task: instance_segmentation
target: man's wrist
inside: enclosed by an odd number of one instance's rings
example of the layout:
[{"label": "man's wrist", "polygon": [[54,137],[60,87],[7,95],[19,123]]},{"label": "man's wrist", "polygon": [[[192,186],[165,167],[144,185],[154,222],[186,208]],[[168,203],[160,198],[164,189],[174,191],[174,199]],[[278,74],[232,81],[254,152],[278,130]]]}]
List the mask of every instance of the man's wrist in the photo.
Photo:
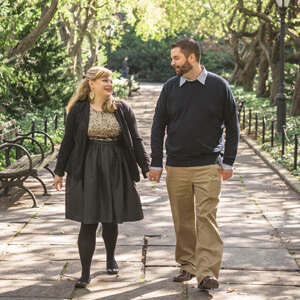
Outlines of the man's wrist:
[{"label": "man's wrist", "polygon": [[222,164],[221,166],[223,170],[233,170],[233,166],[226,164]]},{"label": "man's wrist", "polygon": [[150,170],[154,170],[161,171],[164,169],[161,167],[152,167],[151,165]]}]

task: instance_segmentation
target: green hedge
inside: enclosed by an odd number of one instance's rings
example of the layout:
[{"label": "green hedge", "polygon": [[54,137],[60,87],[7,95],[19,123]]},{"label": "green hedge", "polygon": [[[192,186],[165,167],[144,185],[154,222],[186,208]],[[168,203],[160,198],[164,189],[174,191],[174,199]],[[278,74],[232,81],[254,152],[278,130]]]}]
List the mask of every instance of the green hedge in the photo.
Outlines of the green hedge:
[{"label": "green hedge", "polygon": [[[251,127],[252,136],[254,136],[255,124],[255,113],[258,113],[258,137],[257,142],[263,149],[270,153],[273,158],[300,179],[300,156],[298,153],[298,169],[293,171],[294,163],[294,137],[296,133],[300,133],[300,116],[291,116],[287,113],[286,122],[286,130],[288,139],[285,144],[285,154],[281,158],[282,140],[281,134],[276,134],[277,107],[271,107],[267,98],[256,98],[255,92],[245,92],[242,87],[232,86],[232,89],[235,97],[241,100],[245,100],[246,118],[245,117],[246,124],[245,129],[245,133],[248,133],[249,119],[249,110],[251,109],[252,120]],[[266,122],[265,143],[262,145],[262,119],[265,115]],[[273,119],[275,121],[274,138],[274,147],[271,147],[271,123]],[[287,111],[289,113],[291,102],[287,100]],[[240,120],[241,128],[242,130],[243,117],[243,113],[241,113]]]},{"label": "green hedge", "polygon": [[[122,37],[121,46],[116,49],[111,55],[111,65],[114,70],[121,71],[122,66],[122,62],[125,56],[129,56],[128,64],[130,74],[135,74],[137,79],[141,81],[158,82],[164,82],[176,74],[171,66],[170,49],[171,44],[179,40],[188,36],[189,32],[183,32],[175,36],[166,38],[159,41],[153,40],[143,41],[140,37],[135,35],[134,27],[126,25],[126,34]],[[205,66],[207,70],[221,75],[224,72],[231,72],[234,67],[234,62],[233,57],[227,44],[222,40],[201,40],[194,37],[197,40],[201,47],[202,55],[201,61]]]}]

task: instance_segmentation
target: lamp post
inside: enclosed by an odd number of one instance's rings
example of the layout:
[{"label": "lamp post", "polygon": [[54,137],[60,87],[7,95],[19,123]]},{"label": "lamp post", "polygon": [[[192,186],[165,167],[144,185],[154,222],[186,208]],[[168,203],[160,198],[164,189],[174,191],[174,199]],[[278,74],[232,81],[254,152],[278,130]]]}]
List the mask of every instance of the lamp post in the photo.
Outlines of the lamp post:
[{"label": "lamp post", "polygon": [[113,25],[109,25],[106,29],[106,36],[108,39],[108,43],[107,60],[107,67],[109,70],[111,66],[110,65],[111,48],[111,38],[113,37],[114,31],[114,27]]},{"label": "lamp post", "polygon": [[280,19],[281,24],[280,33],[280,72],[279,85],[278,92],[276,96],[277,106],[277,132],[281,133],[282,129],[282,125],[286,125],[286,100],[287,98],[285,93],[284,92],[284,47],[285,25],[285,18],[286,12],[290,2],[290,0],[276,0],[277,5],[279,9]]}]

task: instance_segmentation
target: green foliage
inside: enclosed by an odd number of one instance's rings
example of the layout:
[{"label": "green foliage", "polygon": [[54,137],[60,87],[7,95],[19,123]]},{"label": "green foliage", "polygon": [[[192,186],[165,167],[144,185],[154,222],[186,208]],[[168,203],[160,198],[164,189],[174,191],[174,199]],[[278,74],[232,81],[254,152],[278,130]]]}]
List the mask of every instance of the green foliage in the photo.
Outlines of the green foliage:
[{"label": "green foliage", "polygon": [[129,91],[128,81],[125,79],[115,79],[113,82],[113,94],[118,98],[123,99],[127,98]]},{"label": "green foliage", "polygon": [[[276,107],[271,107],[269,104],[269,99],[265,98],[256,98],[255,93],[253,92],[245,92],[242,87],[232,86],[234,96],[238,99],[242,100],[246,100],[245,105],[246,110],[245,127],[245,132],[248,133],[249,123],[249,111],[251,110],[252,119],[251,128],[252,136],[254,135],[255,127],[255,113],[258,113],[258,142],[264,150],[270,153],[272,157],[290,171],[293,171],[294,161],[294,137],[296,133],[299,133],[300,123],[300,116],[293,116],[287,115],[286,124],[287,139],[285,145],[285,153],[283,158],[281,154],[282,144],[282,137],[274,132],[274,147],[271,147],[271,123],[273,119],[275,122],[275,132],[276,130]],[[262,119],[264,115],[266,121],[265,142],[263,145],[262,140]],[[298,153],[298,170],[291,173],[296,176],[300,174],[300,156]],[[287,101],[287,111],[289,111],[290,101]],[[241,113],[241,123],[242,125],[243,117],[243,113]]]},{"label": "green foliage", "polygon": [[[43,109],[28,113],[21,118],[17,119],[17,127],[21,128],[21,133],[25,134],[26,133],[31,132],[32,121],[36,122],[35,123],[35,131],[45,131],[45,125],[44,121],[46,115],[48,119],[47,122],[47,134],[51,137],[53,141],[55,146],[60,144],[64,134],[64,115],[63,111],[58,111],[57,128],[55,130],[55,111],[49,108],[45,108]],[[25,148],[32,154],[41,154],[40,150],[36,144],[36,143],[32,144],[31,140],[25,140],[23,144]],[[45,145],[44,135],[40,134],[35,134],[34,138],[40,143],[45,151],[51,150],[51,145],[49,140],[47,138],[47,145]],[[4,153],[0,151],[0,168],[4,168],[5,162]],[[9,120],[6,115],[0,114],[0,123],[4,122]],[[11,162],[15,161],[14,157],[14,153],[11,154],[12,159]]]},{"label": "green foliage", "polygon": [[44,33],[41,38],[33,48],[24,56],[22,60],[18,62],[14,61],[9,64],[4,64],[0,65],[1,71],[0,82],[1,104],[5,111],[11,115],[18,116],[22,115],[24,110],[31,111],[45,107],[56,109],[65,106],[73,91],[75,84],[74,76],[69,72],[69,61],[65,50],[58,40],[55,27],[51,25]]},{"label": "green foliage", "polygon": [[[31,126],[33,120],[35,123],[35,130],[41,131],[45,131],[45,116],[47,116],[47,132],[50,136],[56,145],[60,143],[64,134],[64,115],[63,110],[54,111],[50,108],[45,107],[41,110],[36,110],[35,112],[27,113],[26,117],[22,118],[17,121],[17,126],[21,128],[24,133],[31,132]],[[58,127],[59,128],[55,129],[55,115],[56,111],[58,115],[57,122]],[[44,142],[44,137],[38,140]]]},{"label": "green foliage", "polygon": [[297,76],[299,68],[299,64],[297,64],[285,63],[285,92],[287,95],[289,99],[291,99],[293,95],[295,87],[296,81]]},{"label": "green foliage", "polygon": [[[176,74],[170,64],[171,63],[170,54],[170,45],[182,38],[190,37],[192,33],[184,32],[176,36],[165,38],[159,41],[155,40],[151,40],[143,41],[140,36],[136,36],[134,27],[127,25],[127,32],[123,37],[122,46],[116,49],[112,54],[112,68],[121,71],[122,63],[125,56],[129,56],[128,64],[130,74],[138,74],[138,79],[142,81],[160,82],[164,82]],[[215,41],[198,40],[194,37],[199,43],[202,49],[202,59],[201,61],[209,71],[216,73],[221,74],[225,71],[232,71],[233,67],[234,67],[232,55],[227,45],[222,40],[214,42]]]},{"label": "green foliage", "polygon": [[123,36],[122,45],[113,52],[111,56],[111,62],[112,68],[121,72],[122,62],[125,56],[129,56],[128,64],[129,68],[129,73],[137,75],[140,81],[155,81],[162,82],[175,75],[170,63],[170,45],[176,40],[170,38],[164,39],[159,42],[154,40],[143,41],[140,36],[136,36],[134,28],[127,25],[128,32]]},{"label": "green foliage", "polygon": [[116,98],[125,99],[128,95],[129,91],[128,80],[123,78],[121,78],[121,74],[117,72],[113,72],[113,77],[112,75],[113,81],[113,94]]},{"label": "green foliage", "polygon": [[204,40],[200,41],[201,48],[202,52],[202,59],[204,66],[205,64],[206,69],[217,74],[221,75],[227,72],[232,72],[234,68],[234,59],[229,47],[224,43],[222,39],[218,40],[220,41]]}]

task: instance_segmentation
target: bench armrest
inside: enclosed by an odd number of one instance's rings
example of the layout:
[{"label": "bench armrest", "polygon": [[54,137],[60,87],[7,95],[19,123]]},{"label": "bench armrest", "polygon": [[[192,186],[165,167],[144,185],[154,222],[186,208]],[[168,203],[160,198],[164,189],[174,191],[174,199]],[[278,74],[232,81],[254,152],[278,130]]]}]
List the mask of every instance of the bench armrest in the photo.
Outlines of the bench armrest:
[{"label": "bench armrest", "polygon": [[[19,136],[19,133],[18,135],[15,139],[9,140],[5,140],[5,142],[10,144],[12,143],[16,143],[20,141],[21,141],[22,144],[25,139],[26,139],[30,140],[37,144],[37,145],[39,148],[41,152],[41,159],[40,161],[44,160],[45,155],[44,150],[41,144],[37,141],[31,137],[27,136]],[[22,147],[25,149],[23,146]]]},{"label": "bench armrest", "polygon": [[11,148],[16,147],[14,148],[18,148],[24,152],[27,157],[29,161],[28,175],[27,178],[32,171],[32,165],[33,165],[31,157],[29,152],[22,146],[18,144],[9,142],[10,143],[5,143],[1,145],[0,146],[0,152],[6,150],[4,149],[8,149],[8,153],[10,152]]},{"label": "bench armrest", "polygon": [[52,139],[46,132],[42,131],[33,131],[29,132],[25,134],[18,133],[18,136],[28,136],[34,134],[42,134],[47,137],[50,141],[51,145],[51,153],[55,152],[54,151],[54,144]]}]

